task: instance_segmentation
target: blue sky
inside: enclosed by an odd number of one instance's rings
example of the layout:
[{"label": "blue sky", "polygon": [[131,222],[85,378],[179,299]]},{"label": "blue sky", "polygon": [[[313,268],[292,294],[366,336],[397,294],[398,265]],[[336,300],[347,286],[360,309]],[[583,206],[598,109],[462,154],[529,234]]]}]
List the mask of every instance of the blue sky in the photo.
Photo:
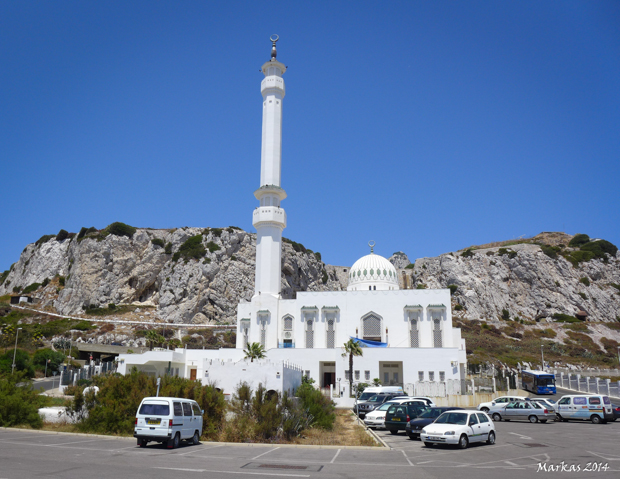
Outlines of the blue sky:
[{"label": "blue sky", "polygon": [[320,253],[327,264],[349,265],[368,252],[368,240],[376,240],[375,252],[387,257],[401,249],[412,259],[432,256],[473,245],[554,231],[590,234],[620,246],[619,206],[620,192],[620,1],[249,2],[0,1],[0,159],[3,171],[0,270],[8,269],[28,243],[63,229],[76,233],[82,226],[102,228],[115,221],[151,228],[238,226],[252,232],[253,192],[259,185],[262,97],[260,65],[269,59],[271,34],[279,34],[278,59],[288,66],[284,105],[282,185],[289,195],[283,203],[289,219],[284,235]]}]

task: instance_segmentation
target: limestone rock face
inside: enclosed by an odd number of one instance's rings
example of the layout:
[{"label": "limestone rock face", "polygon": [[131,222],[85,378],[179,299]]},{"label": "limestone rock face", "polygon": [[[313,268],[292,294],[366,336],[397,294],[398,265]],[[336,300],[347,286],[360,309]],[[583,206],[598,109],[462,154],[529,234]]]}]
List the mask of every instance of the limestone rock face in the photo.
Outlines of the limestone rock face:
[{"label": "limestone rock face", "polygon": [[[111,303],[151,306],[156,308],[156,317],[172,322],[211,324],[218,322],[235,322],[237,305],[241,299],[250,300],[254,291],[255,251],[255,235],[235,228],[216,229],[183,228],[174,230],[137,229],[132,237],[108,235],[104,238],[88,236],[78,241],[76,237],[59,241],[52,239],[40,245],[30,244],[25,249],[0,288],[0,294],[11,293],[16,286],[23,288],[31,284],[61,276],[65,278],[64,288],[55,281],[32,294],[40,307],[51,307],[61,314],[78,314],[89,306],[106,307]],[[296,252],[289,243],[283,243],[282,274],[282,296],[289,299],[299,291],[342,290],[338,275],[333,268],[328,268],[311,252]],[[188,238],[201,234],[206,254],[198,259],[173,258]],[[169,249],[153,243],[152,240],[161,240]],[[57,289],[59,294],[49,294]]]},{"label": "limestone rock face", "polygon": [[[255,235],[236,228],[213,229],[182,228],[174,230],[137,229],[132,237],[92,235],[78,241],[76,237],[28,245],[0,287],[0,296],[49,279],[50,283],[31,294],[40,308],[50,308],[67,315],[80,313],[88,306],[106,307],[111,303],[119,305],[151,306],[149,317],[179,323],[211,324],[219,322],[235,323],[237,304],[242,300],[250,300],[254,292],[255,256]],[[464,256],[462,252],[447,253],[437,257],[417,259],[413,269],[405,269],[411,263],[404,253],[396,253],[389,259],[397,268],[402,288],[445,288],[452,284],[458,286],[452,298],[454,316],[472,319],[495,320],[507,309],[511,318],[534,319],[550,318],[554,313],[574,315],[579,311],[586,311],[590,321],[615,321],[620,314],[620,291],[612,285],[620,285],[620,253],[606,262],[596,259],[574,266],[561,256],[552,260],[535,244],[517,244],[501,250],[499,246],[481,247]],[[299,291],[324,291],[347,290],[349,267],[325,265],[319,255],[305,250],[295,243],[283,242],[281,296],[292,299]],[[180,256],[179,250],[187,239],[201,234],[205,254],[197,259]],[[560,233],[546,233],[548,243],[566,244],[567,238]],[[58,277],[65,277],[64,286],[58,282]]]},{"label": "limestone rock face", "polygon": [[445,254],[434,258],[417,259],[412,273],[414,285],[425,285],[429,288],[445,288],[452,284],[458,286],[453,298],[453,304],[460,304],[464,309],[460,312],[452,311],[455,315],[470,319],[497,320],[504,309],[509,311],[510,317],[532,320],[552,317],[556,313],[574,315],[581,310],[586,311],[590,321],[615,321],[620,314],[620,292],[610,284],[620,284],[620,252],[606,262],[597,259],[582,263],[577,268],[562,257],[552,259],[543,253],[539,245],[533,244],[519,244],[508,247],[509,254],[500,254],[500,247],[473,250],[471,256],[462,256],[462,252]]},{"label": "limestone rock face", "polygon": [[393,254],[388,260],[393,264],[396,269],[403,269],[407,267],[411,263],[407,255],[400,251]]}]

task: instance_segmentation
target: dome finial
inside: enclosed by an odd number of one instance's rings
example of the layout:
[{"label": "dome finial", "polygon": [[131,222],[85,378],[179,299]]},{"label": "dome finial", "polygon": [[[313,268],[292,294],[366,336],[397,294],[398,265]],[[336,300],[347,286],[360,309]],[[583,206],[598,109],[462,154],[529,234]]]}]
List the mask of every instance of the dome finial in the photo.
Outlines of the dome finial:
[{"label": "dome finial", "polygon": [[374,247],[376,243],[374,243],[376,242],[371,240],[371,241],[368,242],[368,244],[371,250],[371,254],[374,254]]},{"label": "dome finial", "polygon": [[277,56],[276,43],[279,39],[279,36],[276,34],[270,36],[270,40],[272,43],[271,61],[275,61]]}]

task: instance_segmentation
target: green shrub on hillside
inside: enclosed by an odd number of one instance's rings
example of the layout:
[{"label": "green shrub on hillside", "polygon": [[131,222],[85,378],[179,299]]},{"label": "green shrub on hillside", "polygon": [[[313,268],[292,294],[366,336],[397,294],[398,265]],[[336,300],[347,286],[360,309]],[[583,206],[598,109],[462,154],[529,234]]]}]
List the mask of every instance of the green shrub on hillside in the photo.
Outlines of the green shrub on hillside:
[{"label": "green shrub on hillside", "polygon": [[83,226],[77,236],[78,241],[80,241],[86,237],[86,235],[88,235],[92,233],[98,232],[98,230],[94,227],[87,228]]},{"label": "green shrub on hillside", "polygon": [[165,247],[165,244],[163,240],[159,238],[155,238],[151,240],[151,243],[155,246],[157,246],[163,248]]},{"label": "green shrub on hillside", "polygon": [[301,244],[284,237],[283,237],[282,239],[284,243],[286,243],[290,244],[293,248],[295,252],[300,252],[304,253],[308,250]]},{"label": "green shrub on hillside", "polygon": [[52,235],[54,234],[50,235],[45,235],[38,239],[34,244],[38,246],[52,239],[56,238],[56,235]]},{"label": "green shrub on hillside", "polygon": [[0,375],[0,426],[5,427],[11,427],[25,425],[35,428],[40,428],[43,423],[41,416],[38,413],[38,409],[45,405],[46,398],[40,395],[39,391],[35,391],[31,382],[26,374],[21,372],[16,372],[13,374]]},{"label": "green shrub on hillside", "polygon": [[33,292],[37,290],[41,285],[40,283],[32,283],[25,288],[23,289],[22,294],[28,294]]},{"label": "green shrub on hillside", "polygon": [[0,276],[0,284],[3,284],[6,279],[10,273],[10,270],[5,270]]},{"label": "green shrub on hillside", "polygon": [[414,269],[415,265],[415,263],[410,263],[404,268],[407,269]]},{"label": "green shrub on hillside", "polygon": [[544,245],[545,244],[541,245],[541,249],[543,253],[552,259],[557,259],[558,255],[558,252],[562,249],[556,246]]},{"label": "green shrub on hillside", "polygon": [[296,391],[296,396],[300,398],[303,409],[312,416],[312,426],[328,430],[332,430],[335,420],[335,406],[332,400],[321,393],[321,391],[315,388],[311,384],[303,383]]},{"label": "green shrub on hillside", "polygon": [[219,245],[218,245],[212,241],[209,241],[207,244],[207,249],[212,253],[221,249]]},{"label": "green shrub on hillside", "polygon": [[580,247],[580,251],[587,251],[591,252],[598,258],[605,259],[605,253],[615,257],[618,250],[618,248],[614,245],[608,241],[604,240],[597,240],[585,244]]},{"label": "green shrub on hillside", "polygon": [[569,323],[580,322],[580,320],[573,316],[568,315],[560,313],[554,313],[552,317],[557,322],[564,322]]},{"label": "green shrub on hillside", "polygon": [[579,281],[586,286],[590,287],[590,281],[588,277],[581,277]]},{"label": "green shrub on hillside", "polygon": [[470,248],[466,250],[461,254],[461,256],[466,258],[474,256],[473,250]]},{"label": "green shrub on hillside", "polygon": [[571,241],[567,244],[572,247],[578,247],[589,242],[590,240],[589,236],[586,234],[577,234],[570,240]]},{"label": "green shrub on hillside", "polygon": [[181,256],[187,260],[192,259],[200,259],[206,255],[206,251],[202,243],[203,237],[201,234],[188,238],[180,247],[179,250],[175,253],[173,257],[173,261],[177,261]]},{"label": "green shrub on hillside", "polygon": [[450,291],[451,295],[454,295],[458,289],[458,285],[454,284],[451,284],[447,286]]},{"label": "green shrub on hillside", "polygon": [[173,243],[169,242],[165,245],[164,252],[167,254],[172,254],[172,244]]},{"label": "green shrub on hillside", "polygon": [[115,222],[111,224],[106,228],[108,234],[119,236],[125,236],[131,239],[137,230],[137,228],[131,226],[120,222]]}]

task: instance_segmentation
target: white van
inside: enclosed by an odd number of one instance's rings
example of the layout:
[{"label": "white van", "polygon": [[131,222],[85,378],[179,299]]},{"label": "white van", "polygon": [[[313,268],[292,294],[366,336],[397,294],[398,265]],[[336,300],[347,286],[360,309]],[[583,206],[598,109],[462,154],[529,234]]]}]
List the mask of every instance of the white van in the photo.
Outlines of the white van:
[{"label": "white van", "polygon": [[362,402],[367,400],[371,397],[377,394],[399,394],[404,395],[402,387],[392,386],[374,386],[370,387],[366,387],[358,399],[358,402]]},{"label": "white van", "polygon": [[589,420],[595,424],[604,423],[614,418],[611,402],[608,396],[596,394],[597,395],[566,395],[561,397],[556,406],[556,416],[558,420],[566,421],[570,419],[573,420]]},{"label": "white van", "polygon": [[166,444],[168,448],[175,448],[179,446],[181,440],[190,440],[194,445],[198,444],[202,432],[203,420],[203,412],[196,401],[182,398],[164,397],[148,397],[143,399],[136,414],[134,434],[140,447],[145,447],[150,441]]}]

